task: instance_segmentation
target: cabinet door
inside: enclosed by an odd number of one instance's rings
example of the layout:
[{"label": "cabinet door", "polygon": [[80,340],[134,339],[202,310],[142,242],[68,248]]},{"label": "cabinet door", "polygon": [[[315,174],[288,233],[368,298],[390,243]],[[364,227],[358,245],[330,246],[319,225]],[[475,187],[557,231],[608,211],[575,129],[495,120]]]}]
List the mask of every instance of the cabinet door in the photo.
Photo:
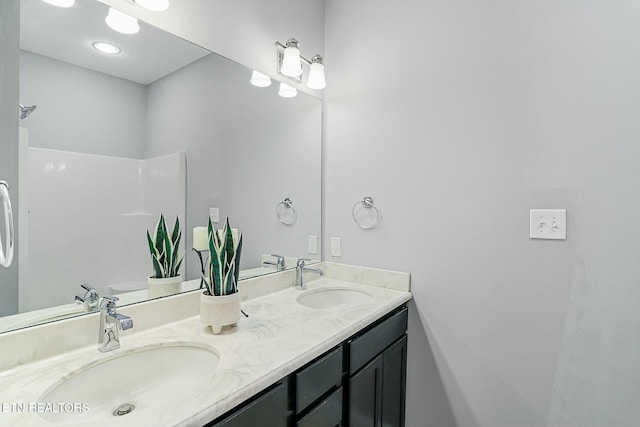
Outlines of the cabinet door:
[{"label": "cabinet door", "polygon": [[218,422],[212,425],[212,427],[286,427],[287,408],[286,389],[283,384],[279,384],[247,405],[237,410],[237,411]]},{"label": "cabinet door", "polygon": [[399,340],[374,359],[361,370],[350,378],[349,403],[349,427],[404,427],[404,420],[406,389],[406,356],[407,336]]},{"label": "cabinet door", "polygon": [[382,354],[374,359],[357,373],[350,378],[349,385],[349,427],[380,427],[381,411],[381,393],[382,381],[383,359]]},{"label": "cabinet door", "polygon": [[382,427],[403,427],[405,423],[404,421],[406,393],[406,375],[407,337],[405,336],[400,340],[386,350],[383,355],[382,398]]}]

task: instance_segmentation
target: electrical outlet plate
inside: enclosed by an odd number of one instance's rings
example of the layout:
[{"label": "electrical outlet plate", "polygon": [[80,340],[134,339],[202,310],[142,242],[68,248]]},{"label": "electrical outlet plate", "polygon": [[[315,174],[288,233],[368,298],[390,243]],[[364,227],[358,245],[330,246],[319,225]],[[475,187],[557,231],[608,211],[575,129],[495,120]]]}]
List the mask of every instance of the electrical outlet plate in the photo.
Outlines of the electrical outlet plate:
[{"label": "electrical outlet plate", "polygon": [[313,255],[317,255],[318,251],[318,236],[310,235],[308,237],[308,253]]},{"label": "electrical outlet plate", "polygon": [[220,221],[220,217],[219,208],[209,208],[209,215],[213,223],[219,223]]},{"label": "electrical outlet plate", "polygon": [[332,237],[331,240],[331,256],[336,257],[340,257],[341,255],[341,239],[337,237]]},{"label": "electrical outlet plate", "polygon": [[562,209],[530,209],[530,239],[537,239],[566,240],[566,229],[567,225],[566,216],[566,210]]}]

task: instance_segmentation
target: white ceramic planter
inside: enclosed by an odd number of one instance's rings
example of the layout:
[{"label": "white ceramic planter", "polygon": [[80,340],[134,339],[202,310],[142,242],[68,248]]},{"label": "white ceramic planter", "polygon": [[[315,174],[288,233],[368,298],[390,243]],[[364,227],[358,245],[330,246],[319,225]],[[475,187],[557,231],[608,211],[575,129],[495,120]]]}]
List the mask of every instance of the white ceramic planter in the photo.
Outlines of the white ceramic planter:
[{"label": "white ceramic planter", "polygon": [[155,298],[180,293],[182,290],[182,283],[181,276],[173,276],[175,277],[163,278],[156,278],[148,277],[147,281],[148,297],[151,298]]},{"label": "white ceramic planter", "polygon": [[216,296],[206,295],[202,291],[200,301],[200,318],[202,323],[206,325],[210,325],[214,334],[219,334],[224,326],[230,325],[235,326],[240,318],[241,314],[240,294],[237,292],[233,294],[222,296]]}]

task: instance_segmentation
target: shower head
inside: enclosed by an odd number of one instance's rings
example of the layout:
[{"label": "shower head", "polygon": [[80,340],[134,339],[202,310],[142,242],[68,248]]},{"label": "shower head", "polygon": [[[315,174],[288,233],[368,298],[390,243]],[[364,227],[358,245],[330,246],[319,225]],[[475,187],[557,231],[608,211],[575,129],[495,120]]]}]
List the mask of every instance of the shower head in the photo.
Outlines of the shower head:
[{"label": "shower head", "polygon": [[20,115],[20,119],[24,119],[32,113],[37,107],[37,105],[34,105],[27,107],[21,104],[19,104]]}]

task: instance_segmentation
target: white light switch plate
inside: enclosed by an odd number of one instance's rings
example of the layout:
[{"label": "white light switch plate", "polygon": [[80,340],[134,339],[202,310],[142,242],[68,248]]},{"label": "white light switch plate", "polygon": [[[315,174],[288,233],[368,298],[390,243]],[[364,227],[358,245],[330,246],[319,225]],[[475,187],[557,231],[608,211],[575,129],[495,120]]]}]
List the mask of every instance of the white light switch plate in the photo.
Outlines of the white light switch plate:
[{"label": "white light switch plate", "polygon": [[340,257],[341,255],[341,239],[337,237],[332,237],[331,240],[331,256],[336,257]]},{"label": "white light switch plate", "polygon": [[566,240],[566,229],[567,225],[566,216],[566,210],[562,209],[552,210],[554,209],[530,209],[530,239],[541,239]]},{"label": "white light switch plate", "polygon": [[209,211],[209,215],[213,223],[219,223],[220,221],[220,217],[219,208],[210,208]]},{"label": "white light switch plate", "polygon": [[318,249],[318,236],[309,235],[308,238],[308,253],[310,254],[317,255]]}]

